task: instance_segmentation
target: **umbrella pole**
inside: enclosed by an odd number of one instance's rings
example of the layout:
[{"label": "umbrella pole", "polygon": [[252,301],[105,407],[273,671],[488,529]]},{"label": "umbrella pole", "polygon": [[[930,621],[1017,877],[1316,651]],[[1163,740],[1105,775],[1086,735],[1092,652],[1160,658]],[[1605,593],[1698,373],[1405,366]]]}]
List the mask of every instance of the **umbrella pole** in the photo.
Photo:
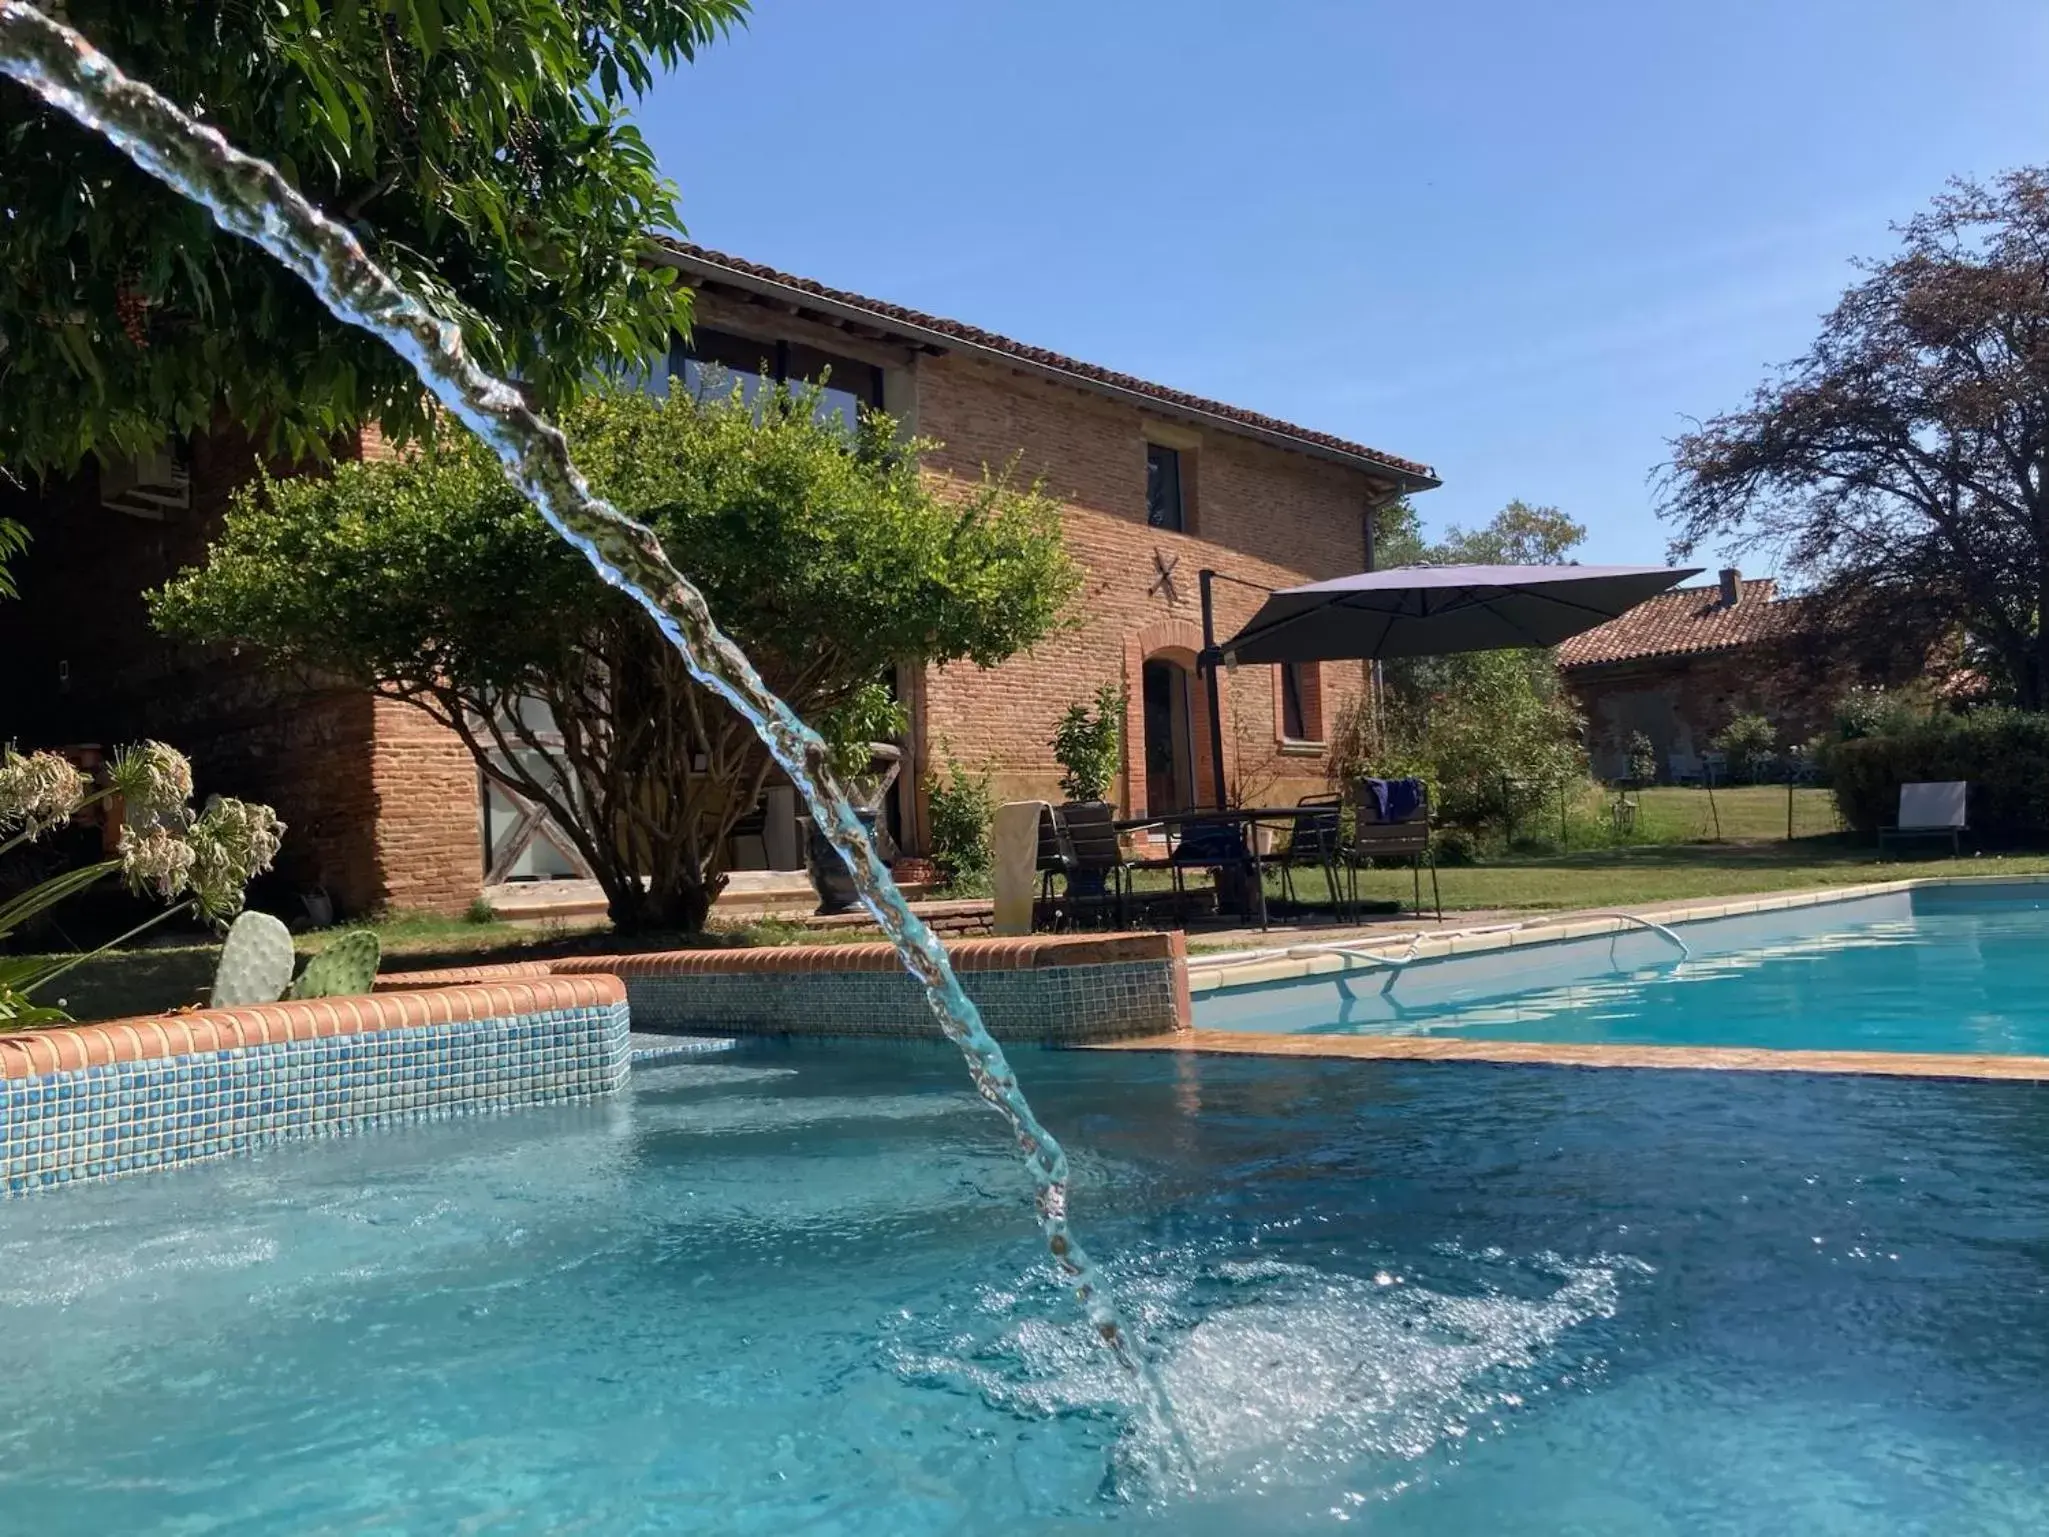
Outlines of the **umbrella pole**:
[{"label": "umbrella pole", "polygon": [[1203,649],[1198,659],[1198,670],[1204,675],[1210,728],[1210,748],[1215,806],[1220,811],[1226,809],[1225,764],[1221,727],[1220,690],[1219,672],[1223,658],[1216,644],[1213,599],[1214,571],[1205,567],[1198,572],[1199,580]]}]

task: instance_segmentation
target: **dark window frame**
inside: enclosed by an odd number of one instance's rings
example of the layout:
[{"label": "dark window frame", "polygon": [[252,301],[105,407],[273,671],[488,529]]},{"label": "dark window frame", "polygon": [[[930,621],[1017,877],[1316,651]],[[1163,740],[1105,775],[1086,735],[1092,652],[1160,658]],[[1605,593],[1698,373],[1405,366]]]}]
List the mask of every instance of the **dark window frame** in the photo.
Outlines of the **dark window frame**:
[{"label": "dark window frame", "polygon": [[1149,526],[1164,531],[1187,532],[1186,478],[1183,472],[1182,451],[1170,445],[1148,441],[1146,465],[1146,519]]}]

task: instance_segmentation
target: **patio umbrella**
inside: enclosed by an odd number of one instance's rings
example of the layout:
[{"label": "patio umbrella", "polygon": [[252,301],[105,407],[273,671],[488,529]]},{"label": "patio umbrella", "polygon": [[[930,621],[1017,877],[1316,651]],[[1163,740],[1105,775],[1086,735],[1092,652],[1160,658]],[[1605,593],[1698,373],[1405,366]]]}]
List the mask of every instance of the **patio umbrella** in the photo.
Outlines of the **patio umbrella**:
[{"label": "patio umbrella", "polygon": [[1699,571],[1658,566],[1414,566],[1363,573],[1272,592],[1248,624],[1218,647],[1225,659],[1250,664],[1358,659],[1367,660],[1553,645],[1606,622]]}]

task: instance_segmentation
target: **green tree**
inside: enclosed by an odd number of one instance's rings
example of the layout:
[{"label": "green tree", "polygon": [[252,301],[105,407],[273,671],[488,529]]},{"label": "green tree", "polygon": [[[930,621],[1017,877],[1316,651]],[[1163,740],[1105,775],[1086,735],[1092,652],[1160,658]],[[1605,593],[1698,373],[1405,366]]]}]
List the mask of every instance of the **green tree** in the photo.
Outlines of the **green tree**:
[{"label": "green tree", "polygon": [[1675,440],[1662,513],[1673,523],[1675,555],[1710,544],[1732,554],[1760,548],[1811,590],[1822,632],[1840,637],[1839,651],[1867,664],[1882,657],[1919,671],[1942,636],[1963,635],[1972,667],[2024,709],[2049,709],[2049,375],[2049,166],[2007,172],[1988,185],[1961,181],[1900,229],[1900,248],[1845,292],[1807,352],[1757,389],[1748,402]]},{"label": "green tree", "polygon": [[[694,682],[648,620],[551,532],[470,438],[451,435],[412,458],[257,486],[235,503],[204,567],[183,573],[152,600],[159,627],[190,639],[251,644],[278,661],[405,699],[459,733],[487,775],[549,812],[593,868],[621,928],[700,927],[724,880],[724,844],[735,822],[755,805],[771,765],[750,727]],[[778,390],[755,402],[619,395],[589,399],[564,424],[596,488],[652,527],[777,693],[814,724],[864,729],[876,679],[900,661],[998,663],[1049,633],[1078,585],[1052,500],[996,477],[944,497],[918,467],[927,443],[898,441],[886,416],[865,416],[856,435],[818,413],[815,392]]]},{"label": "green tree", "polygon": [[[1437,813],[1449,823],[1476,828],[1521,821],[1561,782],[1586,773],[1579,712],[1562,689],[1552,652],[1536,649],[1397,659],[1380,669],[1386,691],[1378,721],[1360,717],[1342,724],[1332,771],[1340,780],[1359,773],[1416,775],[1430,782]],[[1532,506],[1517,499],[1479,529],[1452,527],[1435,543],[1427,541],[1413,512],[1403,502],[1383,512],[1375,540],[1385,564],[1564,564],[1586,531],[1555,508]]]},{"label": "green tree", "polygon": [[[252,5],[235,0],[69,0],[66,18],[118,62],[246,149],[264,155],[317,204],[347,222],[402,285],[462,325],[469,348],[491,371],[520,378],[546,405],[561,405],[595,370],[644,361],[688,318],[687,296],[670,271],[640,261],[649,231],[676,227],[675,193],[624,112],[626,101],[744,16],[747,0],[335,0]],[[6,209],[6,261],[0,264],[0,464],[36,471],[67,468],[91,451],[136,452],[226,418],[258,431],[272,450],[323,453],[335,432],[374,420],[402,438],[426,423],[418,381],[386,345],[332,319],[298,278],[24,90],[0,86],[0,208]]]}]

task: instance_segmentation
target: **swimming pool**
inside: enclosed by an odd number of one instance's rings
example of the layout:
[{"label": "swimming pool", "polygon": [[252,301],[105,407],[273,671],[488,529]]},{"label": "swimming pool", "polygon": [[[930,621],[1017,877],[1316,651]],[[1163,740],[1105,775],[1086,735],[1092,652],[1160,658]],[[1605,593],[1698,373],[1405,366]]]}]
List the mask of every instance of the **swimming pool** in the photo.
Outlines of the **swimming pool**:
[{"label": "swimming pool", "polygon": [[1425,961],[1397,972],[1371,967],[1286,984],[1224,989],[1196,1001],[1195,1023],[1204,1028],[1308,1034],[1442,1035],[1474,1040],[1911,1052],[2049,1055],[2049,885],[2004,883],[1986,887],[1944,886],[1679,925],[1690,959],[1659,934],[1638,929],[1606,937]]},{"label": "swimming pool", "polygon": [[490,1532],[957,1533],[1322,1531],[1349,1519],[1382,1533],[1898,1533],[2049,1530],[2040,1448],[2049,1390],[2049,1092],[2023,1085],[1019,1052],[1020,1077],[1078,1154],[1078,1221],[1151,1331],[1198,1464],[1192,1491],[1162,1494],[1130,1479],[1118,1382],[1041,1264],[1013,1154],[946,1048],[744,1044],[716,1059],[643,1069],[620,1098],[308,1144],[0,1205],[0,1530],[28,1533]]}]

